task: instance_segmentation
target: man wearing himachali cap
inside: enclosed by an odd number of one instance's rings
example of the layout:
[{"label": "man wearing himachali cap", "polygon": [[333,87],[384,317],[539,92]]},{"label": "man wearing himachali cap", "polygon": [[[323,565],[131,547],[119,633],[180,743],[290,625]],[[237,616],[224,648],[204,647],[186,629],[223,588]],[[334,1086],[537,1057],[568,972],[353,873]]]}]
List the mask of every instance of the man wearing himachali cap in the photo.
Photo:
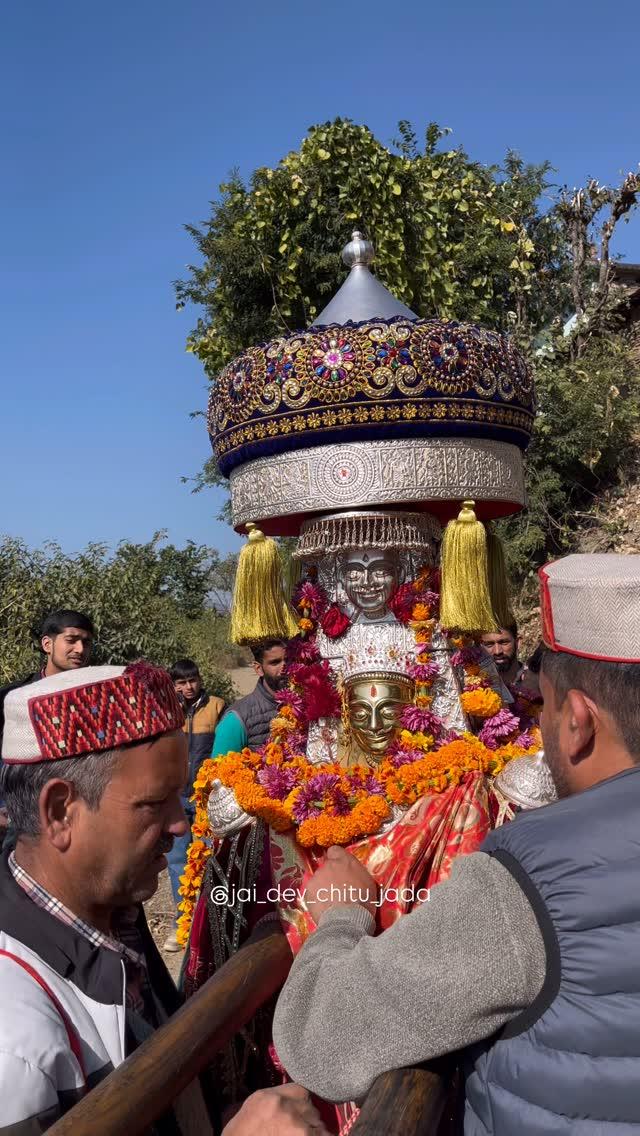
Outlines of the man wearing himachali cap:
[{"label": "man wearing himachali cap", "polygon": [[275,1013],[274,1038],[280,1060],[295,1079],[328,1100],[361,1099],[379,1073],[457,1050],[465,1050],[465,1136],[559,1133],[627,1136],[640,1131],[640,556],[574,555],[541,569],[544,653],[541,674],[543,742],[559,800],[525,813],[490,834],[479,852],[456,858],[449,880],[431,889],[430,899],[375,938],[375,883],[360,863],[341,849],[332,849],[312,880],[306,897],[318,926],[295,960]]},{"label": "man wearing himachali cap", "polygon": [[[59,673],[10,692],[6,699],[0,787],[17,833],[17,847],[0,861],[0,1135],[27,1136],[44,1131],[178,1009],[180,998],[149,933],[141,904],[153,895],[174,839],[187,833],[187,822],[179,799],[188,773],[182,711],[168,673],[142,662],[125,667],[90,667]],[[272,1133],[294,1136],[325,1132],[304,1090],[292,1084],[251,1097],[225,1130],[228,1136],[267,1136]],[[164,1136],[211,1133],[215,1102],[207,1102],[198,1082],[190,1085],[153,1129]]]}]

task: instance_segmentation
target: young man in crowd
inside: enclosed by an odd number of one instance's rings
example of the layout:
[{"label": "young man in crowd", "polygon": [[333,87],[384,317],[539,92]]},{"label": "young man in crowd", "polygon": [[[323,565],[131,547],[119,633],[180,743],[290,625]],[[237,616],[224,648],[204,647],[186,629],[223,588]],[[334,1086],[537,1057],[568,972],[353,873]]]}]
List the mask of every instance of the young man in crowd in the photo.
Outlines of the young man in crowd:
[{"label": "young man in crowd", "polygon": [[484,648],[492,657],[501,678],[507,686],[516,685],[520,682],[526,668],[518,658],[518,629],[515,622],[506,627],[500,628],[494,632],[484,634],[481,641]]},{"label": "young man in crowd", "polygon": [[[0,860],[0,1136],[27,1136],[44,1131],[144,1041],[180,1005],[180,998],[148,931],[142,906],[155,892],[173,842],[189,829],[180,802],[187,776],[187,742],[183,729],[184,715],[169,675],[144,662],[125,667],[99,667],[66,670],[7,694],[0,784],[17,832],[16,850]],[[305,1092],[297,1086],[286,1086],[251,1097],[229,1126],[227,1136],[309,1136],[325,1132]],[[174,1136],[210,1136],[217,1103],[206,1099],[198,1081],[186,1088],[154,1130]]]},{"label": "young man in crowd", "polygon": [[265,642],[252,648],[254,659],[254,668],[258,676],[258,681],[253,692],[237,701],[223,716],[216,730],[212,755],[217,756],[239,751],[246,746],[254,748],[263,744],[267,739],[271,722],[276,714],[278,706],[275,695],[286,687],[286,641],[277,639]]},{"label": "young man in crowd", "polygon": [[376,884],[361,864],[341,848],[332,849],[307,886],[306,902],[318,927],[297,956],[276,1008],[274,1039],[279,1058],[291,1076],[326,1100],[362,1099],[380,1073],[466,1048],[465,1136],[538,1136],[541,1132],[605,1136],[640,1132],[640,967],[640,840],[640,556],[577,555],[555,562],[541,571],[545,650],[541,672],[543,744],[560,800],[524,813],[491,833],[480,851],[455,859],[450,879],[431,889],[430,899],[375,937]]},{"label": "young man in crowd", "polygon": [[[189,659],[179,659],[170,669],[170,674],[185,716],[184,731],[188,739],[188,776],[182,797],[182,802],[189,825],[189,831],[183,836],[175,839],[173,846],[168,855],[168,871],[176,908],[180,900],[179,892],[180,878],[184,871],[187,852],[191,839],[191,827],[194,817],[194,806],[191,800],[193,793],[193,784],[202,763],[211,754],[216,726],[225,707],[224,699],[207,694],[197,664]],[[176,937],[175,923],[163,946],[164,951],[175,952],[181,949]]]},{"label": "young man in crowd", "polygon": [[40,646],[44,660],[39,670],[12,682],[0,689],[0,738],[2,733],[4,700],[9,691],[34,682],[41,678],[86,666],[90,660],[95,634],[93,624],[89,617],[80,612],[72,610],[59,610],[51,613],[45,618],[40,633]]},{"label": "young man in crowd", "polygon": [[[40,669],[24,678],[16,680],[0,689],[0,747],[4,724],[4,704],[6,696],[10,691],[37,681],[41,678],[86,666],[90,659],[94,638],[94,629],[92,621],[85,614],[72,610],[59,610],[51,613],[46,617],[41,629],[40,646],[45,660]],[[9,845],[13,839],[8,816],[0,796],[0,850],[5,839]]]}]

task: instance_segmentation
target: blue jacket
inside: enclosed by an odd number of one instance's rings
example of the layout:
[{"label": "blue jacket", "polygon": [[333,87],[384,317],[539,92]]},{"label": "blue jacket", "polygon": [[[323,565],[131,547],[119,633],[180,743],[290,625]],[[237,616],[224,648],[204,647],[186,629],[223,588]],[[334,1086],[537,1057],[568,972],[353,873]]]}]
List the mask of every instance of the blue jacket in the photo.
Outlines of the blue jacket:
[{"label": "blue jacket", "polygon": [[547,977],[535,1003],[505,1027],[499,1036],[474,1048],[466,1084],[465,1136],[561,1136],[640,1136],[640,767],[635,767],[580,793],[538,810],[520,814],[513,822],[491,833],[481,849],[498,858],[525,891],[537,917],[547,950]]}]

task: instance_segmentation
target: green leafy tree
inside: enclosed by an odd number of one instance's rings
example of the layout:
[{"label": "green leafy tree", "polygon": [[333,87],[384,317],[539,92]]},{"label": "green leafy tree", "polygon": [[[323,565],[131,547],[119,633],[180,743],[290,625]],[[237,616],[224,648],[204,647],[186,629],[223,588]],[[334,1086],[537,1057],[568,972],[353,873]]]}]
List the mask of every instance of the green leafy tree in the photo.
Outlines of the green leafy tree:
[{"label": "green leafy tree", "polygon": [[[168,667],[177,657],[202,649],[202,661],[194,655],[211,690],[229,697],[232,689],[225,669],[236,661],[236,655],[222,648],[227,638],[228,621],[211,608],[210,598],[220,557],[214,550],[189,543],[183,550],[163,543],[162,532],[145,544],[122,542],[113,552],[104,544],[92,544],[76,556],[68,556],[54,543],[32,551],[23,542],[6,537],[0,544],[0,680],[4,683],[35,669],[39,664],[38,644],[43,619],[48,612],[64,607],[85,611],[93,620],[96,630],[94,663],[123,664],[142,657]],[[216,655],[207,644],[207,638],[216,645]]]},{"label": "green leafy tree", "polygon": [[205,310],[188,342],[212,379],[234,354],[273,335],[309,325],[345,277],[339,254],[351,230],[360,227],[376,243],[376,275],[421,316],[459,317],[504,324],[512,311],[524,317],[532,274],[544,263],[551,276],[555,267],[557,231],[551,223],[539,233],[538,198],[545,187],[548,165],[526,166],[511,153],[501,169],[471,161],[463,150],[439,147],[448,132],[431,123],[421,147],[409,123],[400,123],[400,140],[389,148],[377,140],[368,128],[342,119],[311,128],[300,149],[289,154],[274,168],[256,169],[247,187],[236,173],[221,189],[221,199],[213,204],[210,220],[200,227],[188,226],[202,261],[191,267],[189,279],[176,283],[178,307],[190,301]]},{"label": "green leafy tree", "polygon": [[[312,323],[345,278],[338,254],[353,227],[363,230],[376,244],[376,273],[391,290],[421,316],[467,319],[509,330],[535,362],[540,410],[528,462],[530,506],[525,518],[503,525],[514,571],[523,576],[548,554],[571,547],[577,516],[603,487],[618,479],[634,443],[640,398],[638,373],[624,336],[624,296],[615,288],[609,250],[616,226],[636,208],[640,194],[638,174],[629,173],[618,187],[602,186],[592,179],[584,189],[556,191],[549,183],[549,164],[529,165],[511,150],[500,167],[474,162],[461,148],[447,149],[447,131],[431,123],[421,143],[409,122],[400,122],[396,142],[384,146],[367,127],[340,119],[311,128],[300,146],[272,168],[259,168],[246,185],[236,172],[229,178],[204,225],[188,227],[201,259],[176,286],[178,308],[193,302],[202,312],[187,342],[213,382],[221,367],[247,346]],[[211,458],[195,480],[195,488],[224,483]],[[566,331],[567,318],[574,315],[573,327]]]}]

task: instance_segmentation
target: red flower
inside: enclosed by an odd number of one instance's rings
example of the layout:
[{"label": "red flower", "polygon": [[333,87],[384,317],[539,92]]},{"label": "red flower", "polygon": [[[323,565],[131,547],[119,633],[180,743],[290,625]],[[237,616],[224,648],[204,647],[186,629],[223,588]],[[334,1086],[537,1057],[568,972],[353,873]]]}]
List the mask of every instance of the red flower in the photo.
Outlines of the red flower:
[{"label": "red flower", "polygon": [[312,664],[306,668],[301,691],[304,704],[304,715],[307,722],[316,721],[320,718],[340,717],[340,702],[328,661],[324,660],[320,663]]},{"label": "red flower", "polygon": [[410,621],[412,611],[416,598],[412,583],[407,583],[401,585],[392,595],[389,600],[389,608],[400,623],[407,623]]},{"label": "red flower", "polygon": [[329,607],[320,620],[320,624],[324,632],[329,638],[334,639],[338,638],[345,633],[351,622],[349,618],[336,603]]}]

